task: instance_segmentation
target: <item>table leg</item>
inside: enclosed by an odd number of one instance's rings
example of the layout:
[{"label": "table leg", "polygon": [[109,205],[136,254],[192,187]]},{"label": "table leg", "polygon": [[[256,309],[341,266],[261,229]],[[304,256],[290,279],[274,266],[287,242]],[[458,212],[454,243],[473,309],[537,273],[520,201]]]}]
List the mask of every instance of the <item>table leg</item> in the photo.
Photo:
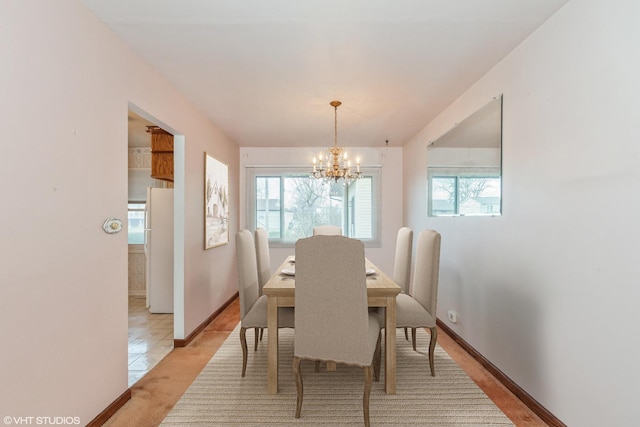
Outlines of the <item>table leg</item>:
[{"label": "table leg", "polygon": [[385,322],[385,389],[387,394],[396,394],[396,299],[394,295],[393,297],[387,297]]},{"label": "table leg", "polygon": [[268,297],[268,332],[268,363],[267,372],[268,376],[267,391],[270,394],[277,394],[278,390],[278,314],[277,297]]}]

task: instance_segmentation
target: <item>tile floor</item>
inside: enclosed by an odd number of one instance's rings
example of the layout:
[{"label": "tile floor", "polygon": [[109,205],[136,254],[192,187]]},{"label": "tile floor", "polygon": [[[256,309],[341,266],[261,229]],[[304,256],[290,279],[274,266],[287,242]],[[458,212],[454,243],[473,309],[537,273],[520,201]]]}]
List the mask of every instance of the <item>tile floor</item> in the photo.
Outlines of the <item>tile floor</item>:
[{"label": "tile floor", "polygon": [[151,314],[145,306],[146,300],[145,296],[129,296],[128,363],[129,363],[128,380],[129,388],[149,371],[173,349],[173,314]]}]

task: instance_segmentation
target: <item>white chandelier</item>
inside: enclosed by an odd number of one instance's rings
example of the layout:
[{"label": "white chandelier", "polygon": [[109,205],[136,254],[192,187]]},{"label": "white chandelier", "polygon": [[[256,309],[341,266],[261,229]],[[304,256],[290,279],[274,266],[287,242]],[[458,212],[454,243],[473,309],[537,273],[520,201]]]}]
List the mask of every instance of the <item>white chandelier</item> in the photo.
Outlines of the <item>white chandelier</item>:
[{"label": "white chandelier", "polygon": [[360,159],[356,158],[356,172],[351,172],[351,161],[348,157],[347,151],[342,148],[337,146],[337,107],[341,105],[341,101],[333,101],[329,104],[334,107],[335,114],[334,146],[326,150],[329,154],[326,157],[326,166],[322,152],[317,157],[313,157],[313,169],[310,176],[317,179],[323,179],[327,181],[335,180],[337,183],[341,178],[347,183],[352,180],[361,178],[360,165]]}]

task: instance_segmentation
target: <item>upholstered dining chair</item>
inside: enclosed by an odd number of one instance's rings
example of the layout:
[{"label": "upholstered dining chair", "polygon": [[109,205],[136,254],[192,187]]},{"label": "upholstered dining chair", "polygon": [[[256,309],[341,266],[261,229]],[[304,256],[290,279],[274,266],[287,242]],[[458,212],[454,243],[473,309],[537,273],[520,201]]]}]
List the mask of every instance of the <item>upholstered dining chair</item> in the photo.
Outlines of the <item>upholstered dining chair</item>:
[{"label": "upholstered dining chair", "polygon": [[365,379],[363,399],[363,409],[365,426],[369,426],[369,398],[371,386],[372,370],[376,381],[379,381],[380,365],[380,325],[375,313],[369,313],[367,299],[364,246],[361,241],[341,236],[315,236],[307,238],[299,239],[296,243],[295,337],[293,370],[296,378],[297,389],[296,418],[300,418],[303,396],[303,384],[300,366],[302,360],[316,360],[316,371],[319,362],[334,362],[363,368]]},{"label": "upholstered dining chair", "polygon": [[[409,293],[410,288],[411,266],[412,253],[413,231],[408,227],[403,227],[398,230],[395,253],[393,276],[394,280],[400,287],[402,293]],[[408,329],[404,328],[405,339],[408,339]]]},{"label": "upholstered dining chair", "polygon": [[319,235],[332,236],[341,236],[342,234],[342,228],[338,226],[334,226],[327,225],[323,226],[317,226],[313,228],[313,235],[315,236]]},{"label": "upholstered dining chair", "polygon": [[[256,255],[259,284],[259,295],[263,294],[262,290],[264,286],[271,277],[271,269],[268,236],[266,229],[259,227],[254,232],[255,237]],[[259,339],[262,341],[264,329],[260,328]]]},{"label": "upholstered dining chair", "polygon": [[[255,332],[255,351],[257,349],[259,329],[267,328],[267,296],[260,293],[254,236],[249,230],[240,230],[236,235],[237,270],[238,274],[241,323],[240,338],[243,354],[242,377],[245,376],[247,361],[246,329],[253,328]],[[278,314],[278,327],[294,328],[294,317],[292,308],[280,307]]]},{"label": "upholstered dining chair", "polygon": [[410,293],[401,293],[396,296],[396,319],[398,328],[411,328],[413,349],[416,350],[416,336],[417,328],[429,328],[431,333],[428,355],[431,375],[435,376],[434,363],[434,353],[437,337],[436,318],[437,296],[439,272],[441,237],[439,233],[433,230],[423,230],[418,235],[412,286]]},{"label": "upholstered dining chair", "polygon": [[271,267],[268,237],[267,230],[259,226],[255,231],[256,258],[259,283],[260,295],[262,295],[262,289],[271,276]]}]

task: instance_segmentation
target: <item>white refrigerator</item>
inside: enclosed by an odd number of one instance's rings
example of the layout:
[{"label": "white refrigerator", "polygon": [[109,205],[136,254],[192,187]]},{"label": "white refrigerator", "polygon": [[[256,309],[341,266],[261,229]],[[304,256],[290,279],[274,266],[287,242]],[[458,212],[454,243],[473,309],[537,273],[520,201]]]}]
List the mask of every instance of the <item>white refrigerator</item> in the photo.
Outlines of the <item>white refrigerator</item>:
[{"label": "white refrigerator", "polygon": [[146,302],[150,313],[174,313],[174,294],[173,265],[174,239],[173,188],[147,188],[147,201],[145,211],[145,243],[144,247],[146,258]]}]

